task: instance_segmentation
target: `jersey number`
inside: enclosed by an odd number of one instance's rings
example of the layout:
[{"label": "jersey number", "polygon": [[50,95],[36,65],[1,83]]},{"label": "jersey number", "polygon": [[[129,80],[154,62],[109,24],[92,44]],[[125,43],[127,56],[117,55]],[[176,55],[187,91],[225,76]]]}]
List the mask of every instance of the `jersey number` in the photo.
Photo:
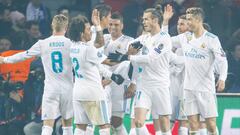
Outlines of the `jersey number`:
[{"label": "jersey number", "polygon": [[52,67],[53,71],[56,73],[61,73],[63,71],[62,56],[61,52],[59,51],[55,51],[51,53]]},{"label": "jersey number", "polygon": [[75,76],[78,78],[83,78],[83,76],[79,73],[80,67],[80,65],[77,59],[78,58],[72,58],[72,64],[73,62]]}]

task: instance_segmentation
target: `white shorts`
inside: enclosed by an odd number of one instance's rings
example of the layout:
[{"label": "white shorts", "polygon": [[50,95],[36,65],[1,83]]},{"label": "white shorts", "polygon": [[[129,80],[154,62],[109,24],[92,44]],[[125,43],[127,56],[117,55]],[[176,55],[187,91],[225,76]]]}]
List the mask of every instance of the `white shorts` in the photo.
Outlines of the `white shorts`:
[{"label": "white shorts", "polygon": [[43,94],[42,105],[42,120],[56,119],[60,116],[62,116],[63,119],[68,119],[73,117],[73,111],[72,98],[72,94],[68,94],[54,93],[45,93]]},{"label": "white shorts", "polygon": [[109,124],[110,122],[110,118],[108,112],[108,108],[107,101],[101,100],[103,101],[79,101],[75,100],[73,101],[74,117],[74,123],[77,124],[85,124],[100,125]]},{"label": "white shorts", "polygon": [[170,94],[169,89],[163,89],[155,87],[155,88],[153,87],[146,92],[142,90],[139,91],[136,98],[135,104],[135,108],[144,108],[150,110],[156,114],[154,115],[171,115],[172,113],[172,109],[171,105]]},{"label": "white shorts", "polygon": [[128,85],[117,85],[114,83],[112,83],[111,86],[111,92],[112,108],[112,112],[122,112],[124,113],[126,108],[127,102],[127,101],[124,97],[125,90],[126,92],[128,88]]},{"label": "white shorts", "polygon": [[[138,90],[135,95],[131,100],[130,109],[131,109],[130,112],[130,118],[133,119],[135,118],[135,108],[136,102],[135,104],[136,99],[134,99],[138,96],[136,96],[138,92],[139,94]],[[151,118],[151,114],[151,110],[149,110],[146,116],[146,120],[150,120]],[[156,113],[152,112],[155,114],[152,114],[154,116],[156,116]]]},{"label": "white shorts", "polygon": [[112,106],[111,93],[111,88],[108,84],[107,86],[105,86],[104,90],[106,94],[106,99],[108,107],[108,113],[110,118],[111,118],[112,110]]},{"label": "white shorts", "polygon": [[183,105],[183,101],[178,98],[180,97],[176,96],[171,96],[172,110],[171,121],[180,120],[188,120],[187,117],[186,113],[185,113]]},{"label": "white shorts", "polygon": [[216,97],[215,93],[206,92],[198,91],[188,90],[184,90],[184,109],[185,111],[187,116],[195,115],[200,114],[203,118],[207,118],[216,117],[218,116],[217,108],[217,104]]}]

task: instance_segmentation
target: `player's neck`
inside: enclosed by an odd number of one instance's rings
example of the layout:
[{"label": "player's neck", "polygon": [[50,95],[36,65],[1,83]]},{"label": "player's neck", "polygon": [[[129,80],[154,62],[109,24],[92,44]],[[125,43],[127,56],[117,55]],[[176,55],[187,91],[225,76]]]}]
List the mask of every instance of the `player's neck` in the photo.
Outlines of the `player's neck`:
[{"label": "player's neck", "polygon": [[152,37],[153,36],[155,35],[161,31],[160,27],[156,27],[155,28],[154,27],[150,33]]},{"label": "player's neck", "polygon": [[65,32],[53,32],[53,34],[51,35],[56,36],[64,36],[65,34]]},{"label": "player's neck", "polygon": [[193,33],[194,33],[195,38],[199,38],[200,37],[204,34],[205,30],[203,26],[200,26],[200,27],[196,29]]},{"label": "player's neck", "polygon": [[122,33],[117,34],[119,35],[111,36],[113,41],[117,39],[123,35]]}]

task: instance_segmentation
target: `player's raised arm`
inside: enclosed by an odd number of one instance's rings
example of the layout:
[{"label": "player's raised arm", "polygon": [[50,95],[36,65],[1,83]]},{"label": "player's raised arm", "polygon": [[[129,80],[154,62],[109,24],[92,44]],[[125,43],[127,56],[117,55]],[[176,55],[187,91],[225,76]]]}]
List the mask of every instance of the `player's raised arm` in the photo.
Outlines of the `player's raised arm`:
[{"label": "player's raised arm", "polygon": [[104,46],[104,40],[103,31],[100,25],[100,14],[98,10],[96,9],[94,9],[92,15],[92,22],[93,24],[96,28],[96,38],[94,42],[94,46],[97,48],[99,48],[103,46]]},{"label": "player's raised arm", "polygon": [[1,57],[0,64],[5,63],[15,63],[26,60],[27,59],[31,58],[35,56],[39,56],[40,54],[40,41],[39,41],[33,45],[29,50],[22,52],[16,54],[11,56],[5,57]]}]

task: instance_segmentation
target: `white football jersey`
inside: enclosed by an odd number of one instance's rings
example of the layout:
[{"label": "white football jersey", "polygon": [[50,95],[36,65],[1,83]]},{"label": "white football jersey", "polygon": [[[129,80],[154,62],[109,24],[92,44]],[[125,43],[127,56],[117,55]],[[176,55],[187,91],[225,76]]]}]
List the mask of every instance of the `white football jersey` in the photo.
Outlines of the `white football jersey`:
[{"label": "white football jersey", "polygon": [[104,34],[105,47],[104,48],[104,54],[108,56],[110,52],[111,53],[116,53],[116,51],[123,54],[126,54],[128,50],[128,46],[131,40],[132,42],[133,38],[125,35],[120,36],[119,38],[113,41],[111,35],[109,34]]},{"label": "white football jersey", "polygon": [[215,66],[220,67],[219,72],[220,76],[219,79],[225,81],[227,76],[227,62],[225,54],[222,48],[219,40],[217,36],[209,32],[205,31],[201,37],[197,38],[195,38],[194,34],[190,32],[188,32],[184,33],[172,38],[173,45],[177,48],[182,47],[184,55],[185,61],[185,72],[184,89],[200,91],[206,91],[215,92],[215,82],[214,73],[213,71]]},{"label": "white football jersey", "polygon": [[104,100],[105,96],[103,88],[101,82],[102,79],[100,74],[99,67],[101,64],[106,58],[105,56],[98,52],[96,48],[93,46],[83,42],[74,42],[76,43],[72,43],[70,55],[71,57],[75,75],[75,80],[73,92],[73,99],[76,100],[89,101],[93,101]]},{"label": "white football jersey", "polygon": [[[177,56],[171,52],[172,47],[171,40],[169,34],[168,34],[164,32],[161,32],[153,36],[145,35],[143,35],[140,39],[144,37],[146,39],[142,42],[145,48],[145,53],[149,52],[147,53],[149,54],[145,55],[130,56],[130,60],[134,63],[140,64],[143,68],[142,75],[141,73],[142,78],[138,82],[142,82],[141,86],[144,87],[160,86],[163,88],[169,88],[169,82],[170,84],[169,77],[169,64],[170,62],[175,60]],[[144,54],[144,49],[143,52]]]},{"label": "white football jersey", "polygon": [[[108,56],[110,52],[111,53],[115,53],[118,52],[124,54],[126,54],[128,50],[128,47],[129,43],[134,39],[130,37],[125,35],[120,36],[119,38],[113,41],[111,35],[109,34],[104,34],[104,43],[105,41],[104,50],[104,55]],[[109,67],[110,70],[113,71],[117,68],[119,64]]]},{"label": "white football jersey", "polygon": [[13,63],[27,59],[36,56],[41,56],[45,74],[44,89],[44,93],[51,92],[55,92],[57,93],[72,90],[73,80],[71,61],[69,54],[70,54],[70,49],[71,41],[67,38],[63,36],[50,36],[50,37],[43,40],[40,40],[36,43],[28,50],[17,54],[12,56],[7,57],[3,60],[7,63]]}]

